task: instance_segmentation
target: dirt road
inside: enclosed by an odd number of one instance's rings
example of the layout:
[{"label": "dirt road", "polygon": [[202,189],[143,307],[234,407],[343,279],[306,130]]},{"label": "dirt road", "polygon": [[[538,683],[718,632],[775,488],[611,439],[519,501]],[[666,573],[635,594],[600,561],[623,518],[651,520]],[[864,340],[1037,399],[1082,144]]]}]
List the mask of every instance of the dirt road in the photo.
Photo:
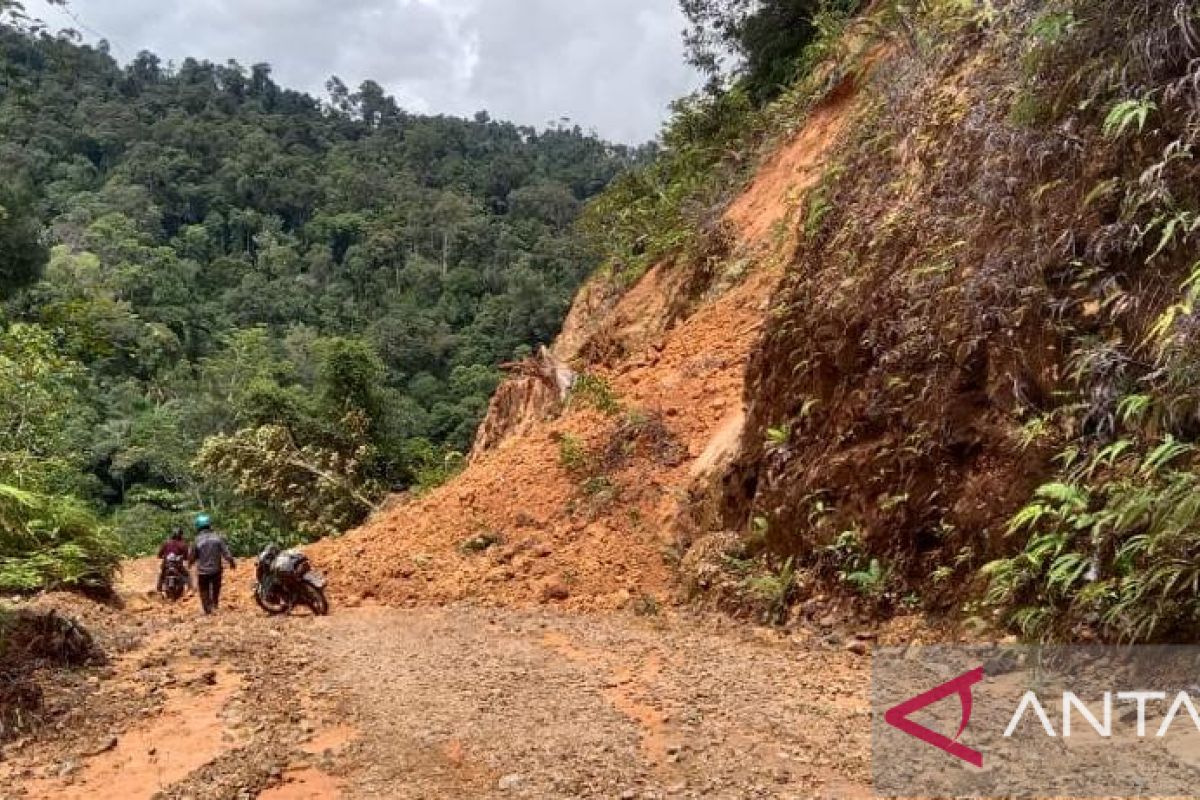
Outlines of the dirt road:
[{"label": "dirt road", "polygon": [[[203,619],[191,604],[169,608],[134,591],[122,612],[75,608],[107,631],[106,646],[126,651],[67,685],[50,688],[46,726],[39,735],[6,746],[0,766],[0,798],[265,798],[652,798],[846,797],[867,795],[866,660],[844,650],[705,618],[625,615],[574,616],[550,612],[451,607],[427,610],[339,609],[329,618],[265,619],[246,603],[244,574],[229,588],[237,600],[217,618]],[[128,570],[130,584],[146,579],[144,564]]]}]

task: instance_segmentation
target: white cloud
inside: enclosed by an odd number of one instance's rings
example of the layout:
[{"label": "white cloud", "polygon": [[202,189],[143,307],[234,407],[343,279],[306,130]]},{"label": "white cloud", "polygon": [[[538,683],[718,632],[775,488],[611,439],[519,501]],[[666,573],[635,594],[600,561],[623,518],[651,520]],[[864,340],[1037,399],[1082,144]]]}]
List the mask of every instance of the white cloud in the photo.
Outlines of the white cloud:
[{"label": "white cloud", "polygon": [[468,115],[485,107],[494,117],[537,126],[564,116],[611,139],[636,143],[654,136],[672,99],[693,89],[699,82],[683,60],[680,36],[684,24],[675,0],[340,0],[199,0],[169,5],[153,0],[70,0],[73,20],[38,0],[29,0],[27,8],[56,27],[85,25],[85,38],[107,37],[116,57],[126,61],[145,48],[175,63],[189,56],[220,62],[233,58],[244,64],[270,62],[279,83],[321,95],[326,78],[336,73],[351,87],[368,78],[377,81],[412,111]]}]

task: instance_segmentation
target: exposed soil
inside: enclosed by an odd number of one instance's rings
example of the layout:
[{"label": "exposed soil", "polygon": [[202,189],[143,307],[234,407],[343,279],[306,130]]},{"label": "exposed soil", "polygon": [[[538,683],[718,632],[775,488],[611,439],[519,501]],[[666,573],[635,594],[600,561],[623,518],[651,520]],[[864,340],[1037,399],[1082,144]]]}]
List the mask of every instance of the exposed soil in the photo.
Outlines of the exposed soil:
[{"label": "exposed soil", "polygon": [[[621,425],[622,418],[577,405],[555,420],[534,424],[528,433],[508,439],[496,449],[473,460],[467,471],[442,489],[382,514],[360,531],[313,548],[313,555],[339,577],[334,597],[343,604],[374,598],[388,604],[413,604],[471,599],[487,603],[532,605],[541,602],[552,588],[557,601],[572,609],[613,609],[646,595],[664,603],[672,597],[673,578],[666,557],[670,545],[669,526],[690,480],[690,468],[731,413],[739,413],[743,366],[778,275],[764,269],[676,326],[665,338],[612,369],[601,371],[624,408],[661,416],[680,448],[678,459],[633,458],[608,478],[615,496],[595,501],[580,489],[581,480],[560,464],[560,440],[567,435],[594,449],[604,449]],[[483,533],[501,540],[485,552],[463,552],[462,543]]]},{"label": "exposed soil", "polygon": [[[504,433],[487,437],[487,450],[473,452],[468,469],[444,488],[379,513],[360,530],[313,548],[313,555],[339,577],[334,598],[344,606],[371,600],[408,606],[469,600],[490,604],[530,606],[549,601],[576,610],[600,610],[674,599],[671,559],[677,557],[675,523],[696,479],[723,466],[739,448],[745,366],[758,339],[781,273],[775,251],[791,251],[791,241],[760,249],[775,222],[794,217],[806,191],[817,182],[825,156],[855,106],[850,84],[817,108],[800,133],[767,162],[725,217],[737,229],[743,255],[728,262],[725,274],[705,276],[699,297],[688,269],[668,262],[656,266],[617,300],[596,281],[582,291],[554,353],[608,382],[626,413],[659,415],[681,448],[676,458],[632,458],[618,470],[590,483],[563,467],[559,454],[564,437],[578,441],[591,451],[608,448],[622,423],[621,414],[606,415],[576,402],[557,415],[521,376],[497,394],[508,401],[495,403],[482,429]],[[490,547],[464,547],[464,542],[485,541]]]},{"label": "exposed soil", "polygon": [[725,219],[734,225],[743,243],[762,249],[780,246],[771,234],[777,229],[785,239],[794,235],[797,217],[807,193],[820,179],[826,165],[825,159],[830,147],[849,122],[855,94],[853,83],[849,79],[811,112],[805,124],[792,140],[780,147],[763,163],[746,189],[727,209]]},{"label": "exposed soil", "polygon": [[153,584],[153,564],[135,562],[127,572],[126,595],[138,611],[118,617],[120,633],[132,643],[107,666],[56,675],[48,684],[47,728],[5,747],[0,762],[0,798],[260,798],[283,800],[308,798],[585,797],[842,797],[867,795],[867,660],[797,631],[787,635],[700,616],[572,615],[545,609],[528,611],[458,606],[418,610],[361,607],[321,618],[268,619],[247,603],[245,573],[230,585],[230,604],[215,618],[203,618],[192,601],[172,606],[144,599],[144,587]]},{"label": "exposed soil", "polygon": [[[332,579],[333,617],[266,618],[251,604],[248,568],[229,575],[223,610],[212,619],[200,616],[194,597],[172,607],[147,594],[157,569],[151,560],[127,564],[120,610],[57,595],[36,601],[72,612],[101,632],[109,664],[45,677],[44,728],[0,750],[0,800],[50,797],[191,798],[475,798],[857,797],[867,795],[867,659],[799,628],[784,635],[678,609],[675,563],[679,555],[676,525],[697,481],[721,469],[737,451],[746,413],[742,398],[746,364],[769,312],[789,241],[763,246],[777,222],[794,218],[854,103],[838,92],[764,169],[725,217],[738,232],[738,256],[702,279],[668,261],[621,295],[594,284],[582,293],[555,353],[610,386],[616,407],[604,411],[573,399],[559,413],[551,399],[516,390],[496,408],[488,444],[457,479],[425,497],[396,499],[360,530],[310,549],[310,556]],[[568,443],[588,454],[586,474],[563,457]]]}]

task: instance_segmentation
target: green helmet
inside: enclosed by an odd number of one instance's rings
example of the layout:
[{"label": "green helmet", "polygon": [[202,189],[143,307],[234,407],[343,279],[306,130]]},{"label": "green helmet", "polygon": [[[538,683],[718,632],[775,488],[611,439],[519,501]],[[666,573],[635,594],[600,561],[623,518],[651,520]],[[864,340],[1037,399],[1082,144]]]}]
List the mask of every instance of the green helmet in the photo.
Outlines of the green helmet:
[{"label": "green helmet", "polygon": [[210,517],[208,514],[200,513],[194,519],[194,526],[197,531],[208,529],[212,527],[212,522]]}]

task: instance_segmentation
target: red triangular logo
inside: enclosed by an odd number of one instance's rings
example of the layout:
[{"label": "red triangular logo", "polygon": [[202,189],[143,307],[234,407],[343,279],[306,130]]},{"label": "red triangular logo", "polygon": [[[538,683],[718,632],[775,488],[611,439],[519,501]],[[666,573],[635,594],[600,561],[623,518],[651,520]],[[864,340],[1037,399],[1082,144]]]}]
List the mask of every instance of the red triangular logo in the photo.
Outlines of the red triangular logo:
[{"label": "red triangular logo", "polygon": [[[984,672],[981,666],[899,704],[885,712],[884,719],[890,725],[906,733],[977,767],[982,767],[983,758],[981,753],[956,741],[966,728],[971,716],[973,699],[970,687],[984,679]],[[962,714],[959,728],[953,739],[943,735],[909,719],[909,715],[954,694],[958,694]]]}]

